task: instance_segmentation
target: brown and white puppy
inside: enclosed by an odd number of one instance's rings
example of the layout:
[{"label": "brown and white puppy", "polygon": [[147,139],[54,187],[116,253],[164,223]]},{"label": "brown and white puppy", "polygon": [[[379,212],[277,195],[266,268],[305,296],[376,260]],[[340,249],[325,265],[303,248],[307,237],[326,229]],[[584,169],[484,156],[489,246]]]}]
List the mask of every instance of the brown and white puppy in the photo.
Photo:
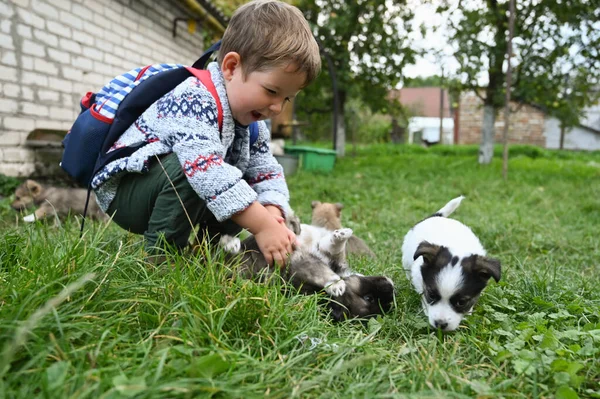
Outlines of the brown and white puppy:
[{"label": "brown and white puppy", "polygon": [[[325,228],[331,231],[342,228],[341,219],[341,212],[344,207],[342,203],[324,203],[317,201],[312,201],[311,205],[313,210],[311,225]],[[375,253],[371,250],[365,242],[354,234],[348,241],[346,248],[347,254],[352,254],[360,256],[366,256],[372,258],[376,257]]]},{"label": "brown and white puppy", "polygon": [[[325,291],[332,299],[328,305],[335,321],[357,317],[366,318],[382,314],[390,310],[394,300],[394,285],[389,278],[381,276],[364,276],[350,273],[345,260],[345,245],[352,232],[350,229],[339,229],[322,236],[318,242],[305,245],[299,240],[298,248],[293,252],[281,274],[284,279],[289,282],[303,294],[311,294]],[[223,236],[220,244],[228,251],[241,250],[237,258],[241,263],[240,274],[247,278],[265,278],[272,274],[272,266],[268,265],[253,236],[246,239],[238,244],[233,237]],[[287,225],[300,237],[300,224],[296,221]]]},{"label": "brown and white puppy", "polygon": [[[87,194],[87,190],[83,189],[73,188],[43,187],[39,182],[28,179],[15,190],[15,198],[11,205],[14,210],[22,211],[37,205],[37,209],[31,214],[23,217],[23,221],[28,222],[32,222],[54,216],[64,217],[70,214],[75,214],[82,215],[85,206]],[[108,218],[106,214],[100,209],[95,200],[95,195],[91,193],[90,199],[88,207],[87,216],[93,219],[100,219],[104,220]]]},{"label": "brown and white puppy", "polygon": [[497,282],[501,279],[501,266],[499,260],[488,257],[484,248],[470,228],[458,221],[447,217],[460,205],[464,197],[460,196],[452,200],[430,217],[418,223],[406,234],[402,247],[402,258],[403,266],[416,291],[421,295],[423,310],[431,326],[446,331],[455,331],[465,316],[471,313],[481,293],[491,277]]}]

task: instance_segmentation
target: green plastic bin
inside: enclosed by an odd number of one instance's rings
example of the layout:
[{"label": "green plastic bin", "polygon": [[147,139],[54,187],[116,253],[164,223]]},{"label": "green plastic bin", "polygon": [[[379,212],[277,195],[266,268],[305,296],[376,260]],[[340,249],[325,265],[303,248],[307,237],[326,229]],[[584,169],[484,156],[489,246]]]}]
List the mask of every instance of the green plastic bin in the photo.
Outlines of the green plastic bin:
[{"label": "green plastic bin", "polygon": [[336,151],[332,150],[302,146],[284,146],[285,154],[298,155],[300,159],[300,169],[308,171],[314,171],[329,172],[333,170],[336,158]]}]

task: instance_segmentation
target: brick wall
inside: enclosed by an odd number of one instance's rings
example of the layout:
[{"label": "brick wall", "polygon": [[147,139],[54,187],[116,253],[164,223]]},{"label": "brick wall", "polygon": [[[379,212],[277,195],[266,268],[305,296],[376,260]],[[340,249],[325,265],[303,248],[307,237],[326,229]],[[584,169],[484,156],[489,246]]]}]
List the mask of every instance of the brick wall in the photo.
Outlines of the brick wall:
[{"label": "brick wall", "polygon": [[27,176],[38,174],[46,167],[43,153],[24,144],[28,134],[35,129],[68,130],[77,114],[79,98],[87,91],[96,91],[110,79],[132,68],[153,63],[193,63],[202,52],[202,27],[199,23],[196,33],[188,34],[186,22],[179,22],[176,39],[172,35],[173,20],[177,17],[189,18],[195,16],[176,0],[0,0],[0,173],[13,176]]},{"label": "brick wall", "polygon": [[[544,114],[536,108],[525,105],[520,108],[518,104],[512,103],[511,108],[518,111],[511,114],[510,118],[509,136],[508,134],[509,143],[522,144],[530,144],[544,147],[546,142],[544,135]],[[481,133],[483,117],[483,101],[473,93],[469,92],[462,95],[460,103],[459,113],[458,144],[479,144],[481,141]],[[504,122],[504,114],[503,110],[496,115],[495,130],[495,142],[500,144],[503,140]]]}]

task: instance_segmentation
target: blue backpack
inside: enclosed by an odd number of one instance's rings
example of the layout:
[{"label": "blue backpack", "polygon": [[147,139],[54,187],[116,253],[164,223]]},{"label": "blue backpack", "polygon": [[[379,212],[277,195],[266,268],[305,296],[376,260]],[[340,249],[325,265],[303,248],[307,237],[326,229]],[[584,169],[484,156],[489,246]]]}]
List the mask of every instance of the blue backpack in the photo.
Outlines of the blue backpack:
[{"label": "blue backpack", "polygon": [[[216,100],[219,131],[221,131],[223,115],[222,106],[208,71],[203,69],[212,54],[220,48],[220,41],[211,46],[191,67],[175,64],[157,64],[137,68],[114,78],[96,93],[89,92],[80,100],[81,112],[62,142],[64,149],[60,166],[79,184],[89,189],[84,210],[81,231],[83,231],[91,190],[91,182],[95,174],[109,163],[117,159],[129,156],[146,144],[109,150],[119,138],[137,119],[147,108],[190,76],[196,76],[208,89]],[[258,125],[255,121],[249,126],[251,147],[258,139]]]},{"label": "blue backpack", "polygon": [[[109,163],[117,159],[129,156],[146,144],[109,150],[119,138],[137,119],[147,108],[190,76],[196,76],[209,90],[217,102],[219,131],[222,129],[222,106],[208,71],[203,69],[210,56],[221,46],[219,41],[204,53],[201,58],[190,67],[177,64],[157,64],[137,68],[114,78],[97,93],[88,92],[81,100],[81,112],[62,142],[64,149],[61,166],[77,183],[90,189],[93,176]],[[258,126],[256,122],[250,125],[250,146],[254,144],[258,137]]]}]

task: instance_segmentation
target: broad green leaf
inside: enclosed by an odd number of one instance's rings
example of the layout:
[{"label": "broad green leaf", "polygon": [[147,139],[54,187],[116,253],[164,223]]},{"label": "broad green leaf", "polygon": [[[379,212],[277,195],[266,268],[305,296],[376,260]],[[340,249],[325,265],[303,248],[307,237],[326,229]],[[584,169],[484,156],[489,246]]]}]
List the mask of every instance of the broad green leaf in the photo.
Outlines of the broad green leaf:
[{"label": "broad green leaf", "polygon": [[570,381],[571,377],[568,372],[560,371],[562,372],[555,373],[553,376],[554,381],[556,385],[568,385]]},{"label": "broad green leaf", "polygon": [[550,329],[544,334],[539,346],[543,349],[554,349],[558,347],[559,342],[553,331],[553,330]]},{"label": "broad green leaf", "polygon": [[133,397],[142,392],[147,388],[145,380],[143,377],[134,377],[130,379],[126,375],[121,374],[121,375],[114,377],[112,381],[115,388],[119,393],[126,397]]},{"label": "broad green leaf", "polygon": [[212,378],[228,370],[233,364],[233,362],[227,360],[217,353],[213,353],[194,359],[188,368],[188,374],[193,377]]},{"label": "broad green leaf", "polygon": [[562,386],[557,389],[555,397],[557,399],[579,399],[579,397],[575,391],[571,388],[567,386]]},{"label": "broad green leaf", "polygon": [[70,362],[66,361],[60,361],[53,364],[46,369],[46,376],[48,384],[48,387],[51,391],[64,385],[68,370],[70,366]]}]

